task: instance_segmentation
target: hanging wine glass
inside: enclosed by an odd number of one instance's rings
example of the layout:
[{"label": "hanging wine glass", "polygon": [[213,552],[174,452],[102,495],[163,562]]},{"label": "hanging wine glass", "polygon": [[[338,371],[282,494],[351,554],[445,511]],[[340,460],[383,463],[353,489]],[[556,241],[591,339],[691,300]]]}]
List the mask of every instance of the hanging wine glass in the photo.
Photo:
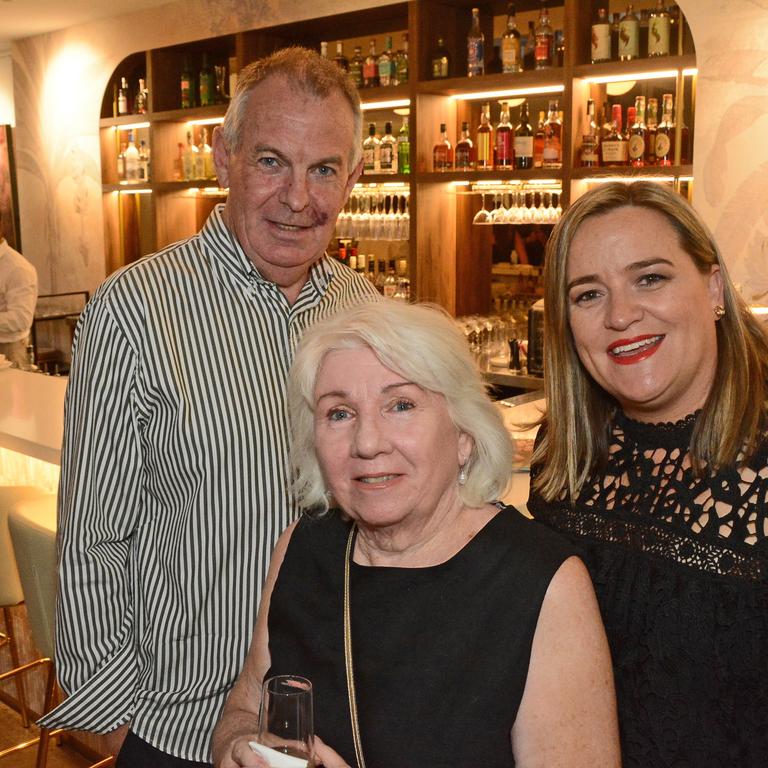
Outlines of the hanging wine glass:
[{"label": "hanging wine glass", "polygon": [[491,212],[486,208],[485,201],[486,196],[484,192],[481,195],[481,208],[475,215],[473,219],[473,224],[487,224],[491,223]]}]

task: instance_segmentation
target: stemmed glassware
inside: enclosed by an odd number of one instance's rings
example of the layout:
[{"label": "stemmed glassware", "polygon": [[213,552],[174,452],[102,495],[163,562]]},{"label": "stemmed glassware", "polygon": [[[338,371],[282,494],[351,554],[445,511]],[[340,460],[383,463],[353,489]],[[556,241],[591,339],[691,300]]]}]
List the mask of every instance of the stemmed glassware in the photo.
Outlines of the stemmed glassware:
[{"label": "stemmed glassware", "polygon": [[486,196],[485,193],[482,193],[482,197],[481,208],[475,215],[473,219],[473,224],[488,224],[492,222],[491,216],[491,212],[486,208],[485,201]]}]

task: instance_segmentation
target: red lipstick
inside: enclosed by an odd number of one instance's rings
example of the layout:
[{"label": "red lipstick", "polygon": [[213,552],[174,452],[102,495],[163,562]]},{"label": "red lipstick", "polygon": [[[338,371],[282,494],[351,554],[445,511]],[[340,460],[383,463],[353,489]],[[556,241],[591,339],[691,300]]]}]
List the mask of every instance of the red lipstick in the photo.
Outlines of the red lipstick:
[{"label": "red lipstick", "polygon": [[612,361],[621,365],[629,365],[634,364],[646,359],[654,354],[659,348],[665,337],[664,335],[649,334],[635,337],[628,339],[621,339],[611,344],[607,349],[608,355]]}]

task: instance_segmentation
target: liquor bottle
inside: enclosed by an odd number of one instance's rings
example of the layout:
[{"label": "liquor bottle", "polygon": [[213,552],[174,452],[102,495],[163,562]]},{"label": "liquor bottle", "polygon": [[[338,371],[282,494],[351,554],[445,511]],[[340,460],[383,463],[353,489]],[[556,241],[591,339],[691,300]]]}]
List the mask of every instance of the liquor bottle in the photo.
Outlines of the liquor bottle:
[{"label": "liquor bottle", "polygon": [[437,47],[431,61],[432,69],[432,75],[433,79],[447,78],[450,74],[450,58],[442,37],[438,37],[437,43]]},{"label": "liquor bottle", "polygon": [[328,41],[320,41],[320,54],[323,59],[328,59]]},{"label": "liquor bottle", "polygon": [[148,98],[148,92],[146,88],[144,79],[140,77],[138,88],[134,102],[135,108],[135,112],[138,114],[144,114],[147,112]]},{"label": "liquor bottle", "polygon": [[371,39],[369,46],[369,55],[364,59],[363,70],[363,88],[374,87],[379,86],[378,65],[378,57],[376,53],[376,43],[375,39]]},{"label": "liquor bottle", "polygon": [[398,165],[397,139],[392,135],[392,125],[389,121],[385,123],[385,132],[380,141],[380,171],[383,173],[396,173]]},{"label": "liquor bottle", "polygon": [[230,99],[234,97],[236,92],[239,72],[239,61],[237,56],[231,56],[228,61],[229,68],[228,87],[228,98]]},{"label": "liquor bottle", "polygon": [[555,33],[554,52],[553,58],[555,67],[564,67],[565,51],[565,39],[563,31],[558,31]]},{"label": "liquor bottle", "polygon": [[516,12],[514,3],[509,3],[507,10],[507,18],[506,29],[502,37],[501,46],[502,73],[515,73],[523,71],[521,41],[521,37],[516,22]]},{"label": "liquor bottle", "polygon": [[545,111],[540,111],[537,125],[537,129],[534,135],[534,147],[533,152],[534,168],[541,168],[543,164],[543,154],[545,142],[545,131],[544,127],[545,123]]},{"label": "liquor bottle", "polygon": [[627,158],[629,163],[629,140],[631,133],[631,128],[636,121],[636,109],[633,105],[627,108],[627,118],[623,133],[624,138],[627,143]]},{"label": "liquor bottle", "polygon": [[363,160],[364,164],[363,169],[364,173],[375,173],[378,169],[380,142],[376,135],[376,128],[375,123],[369,123],[368,132],[368,136],[363,143]]},{"label": "liquor bottle", "polygon": [[611,27],[608,18],[606,8],[602,7],[598,9],[598,17],[596,22],[592,25],[591,34],[591,62],[594,64],[611,60]]},{"label": "liquor bottle", "polygon": [[616,104],[612,106],[611,133],[603,139],[600,145],[601,165],[606,166],[626,166],[628,161],[627,142],[622,132],[622,109],[620,104]]},{"label": "liquor bottle", "polygon": [[484,104],[481,110],[481,123],[477,130],[476,141],[476,166],[478,170],[489,169],[493,169],[494,165],[493,150],[493,130],[490,123],[490,104]]},{"label": "liquor bottle", "polygon": [[385,49],[379,57],[377,62],[380,86],[388,86],[393,84],[392,77],[395,63],[393,59],[392,46],[392,39],[389,35],[386,39],[386,45]]},{"label": "liquor bottle", "polygon": [[386,264],[385,260],[377,260],[377,270],[375,275],[374,284],[375,288],[382,294],[384,293],[384,286],[386,279]]},{"label": "liquor bottle", "polygon": [[343,41],[336,41],[336,54],[334,58],[334,63],[336,63],[339,68],[346,72],[349,71],[349,62],[343,51]]},{"label": "liquor bottle", "polygon": [[601,142],[612,133],[613,127],[609,107],[606,103],[604,110],[601,107],[600,116],[597,123],[598,126],[599,140]]},{"label": "liquor bottle", "polygon": [[657,0],[656,7],[650,14],[648,29],[648,57],[666,56],[670,54],[670,39],[671,19],[670,15],[664,7],[664,0]]},{"label": "liquor bottle", "polygon": [[173,178],[176,180],[184,180],[184,146],[182,142],[178,142],[177,147],[177,155],[173,162]]},{"label": "liquor bottle", "polygon": [[645,120],[645,115],[646,105],[644,96],[637,96],[635,100],[635,121],[630,125],[629,132],[628,157],[630,165],[634,167],[644,167],[648,151],[648,132]]},{"label": "liquor bottle", "polygon": [[462,122],[460,139],[457,141],[455,149],[455,166],[456,170],[471,170],[475,167],[474,148],[472,140],[470,139],[469,126],[467,121]]},{"label": "liquor bottle", "polygon": [[619,58],[621,61],[634,59],[639,57],[639,19],[634,13],[632,4],[628,4],[625,15],[621,19],[619,23],[618,42],[618,50]]},{"label": "liquor bottle", "polygon": [[655,144],[656,163],[660,166],[672,166],[674,162],[675,136],[674,111],[674,100],[672,94],[663,94],[663,110],[661,123],[658,125]]},{"label": "liquor bottle", "polygon": [[125,153],[127,146],[127,142],[122,140],[120,151],[117,157],[117,174],[119,182],[123,182],[126,180]]},{"label": "liquor bottle", "polygon": [[354,46],[354,54],[349,63],[349,74],[352,81],[358,89],[363,87],[363,69],[364,61],[361,52],[361,46]]},{"label": "liquor bottle", "polygon": [[181,105],[182,108],[190,108],[194,106],[193,101],[193,91],[192,76],[189,64],[189,59],[185,56],[183,63],[182,71],[180,77],[180,83]]},{"label": "liquor bottle", "polygon": [[150,179],[150,163],[149,150],[144,139],[140,141],[140,142],[138,159],[139,158],[138,176],[140,182],[148,182]]},{"label": "liquor bottle", "polygon": [[202,55],[202,65],[199,74],[199,102],[200,106],[208,106],[215,103],[215,73],[213,67],[209,65],[208,55],[205,51]]},{"label": "liquor bottle", "polygon": [[410,153],[409,130],[408,119],[407,115],[404,119],[398,134],[397,141],[398,169],[400,173],[410,173]]},{"label": "liquor bottle", "polygon": [[467,73],[469,77],[484,75],[485,70],[484,55],[484,35],[480,27],[479,14],[479,8],[472,8],[472,23],[467,38],[467,49],[468,53],[467,66]]},{"label": "liquor bottle", "polygon": [[395,268],[395,260],[389,260],[388,266],[383,285],[383,295],[390,298],[393,298],[397,289],[397,278]]},{"label": "liquor bottle", "polygon": [[553,66],[554,33],[550,23],[548,9],[545,3],[542,3],[538,23],[535,29],[535,69],[542,69]]},{"label": "liquor bottle", "polygon": [[128,86],[126,78],[122,76],[120,87],[118,91],[118,115],[125,115],[129,113],[128,98]]},{"label": "liquor bottle", "polygon": [[213,161],[213,156],[212,149],[208,142],[208,132],[205,126],[202,130],[201,140],[200,142],[198,156],[202,162],[202,170],[199,178],[211,179],[215,177],[215,169]]},{"label": "liquor bottle", "polygon": [[409,74],[409,67],[408,48],[409,42],[408,37],[408,33],[403,33],[403,48],[397,51],[395,63],[396,77],[397,84],[403,84],[408,82]]},{"label": "liquor bottle", "polygon": [[184,150],[183,158],[184,180],[191,180],[196,178],[196,167],[197,169],[196,157],[198,153],[198,148],[194,145],[192,131],[187,131],[187,144]]},{"label": "liquor bottle", "polygon": [[502,102],[501,109],[500,119],[496,129],[495,152],[495,169],[508,169],[514,167],[514,129],[511,123],[508,106],[508,102]]},{"label": "liquor bottle", "polygon": [[125,181],[131,183],[135,183],[139,181],[139,152],[134,142],[134,136],[133,131],[129,131],[128,136],[128,145],[125,151]]},{"label": "liquor bottle", "polygon": [[434,146],[433,151],[433,171],[448,171],[453,169],[453,149],[447,134],[446,124],[440,123],[440,137]]},{"label": "liquor bottle", "polygon": [[557,100],[550,100],[548,116],[544,124],[544,143],[542,159],[542,167],[554,169],[562,167],[562,123],[559,113]]},{"label": "liquor bottle", "polygon": [[520,123],[516,126],[514,134],[514,154],[515,168],[522,170],[534,168],[534,132],[530,124],[529,109],[527,99],[521,107]]},{"label": "liquor bottle", "polygon": [[581,165],[585,167],[595,167],[599,165],[599,153],[598,155],[599,144],[597,128],[595,121],[595,107],[593,99],[588,99],[584,131],[582,135],[581,154]]},{"label": "liquor bottle", "polygon": [[647,104],[647,145],[646,164],[651,166],[656,165],[656,140],[658,124],[658,100],[653,97],[649,97]]},{"label": "liquor bottle", "polygon": [[523,49],[523,64],[524,70],[532,70],[536,68],[535,49],[535,23],[532,21],[528,21],[528,32]]}]

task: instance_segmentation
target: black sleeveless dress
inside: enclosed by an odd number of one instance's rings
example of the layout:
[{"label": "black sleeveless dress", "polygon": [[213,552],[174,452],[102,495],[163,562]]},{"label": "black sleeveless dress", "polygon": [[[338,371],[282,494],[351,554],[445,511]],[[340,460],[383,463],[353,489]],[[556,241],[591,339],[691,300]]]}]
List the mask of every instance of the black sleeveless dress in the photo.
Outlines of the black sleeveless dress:
[{"label": "black sleeveless dress", "polygon": [[612,652],[625,768],[765,768],[768,764],[768,448],[765,444],[747,469],[727,469],[699,480],[695,478],[688,463],[688,448],[697,414],[675,424],[654,425],[637,422],[619,414],[614,422],[607,469],[587,482],[574,506],[566,501],[548,503],[533,491],[528,504],[531,514],[582,547],[595,587]]},{"label": "black sleeveless dress", "polygon": [[[544,595],[555,572],[577,550],[559,536],[508,506],[501,511],[461,550],[444,564],[422,568],[364,567],[353,563],[351,573],[352,638],[360,731],[367,768],[508,768],[514,764],[509,736],[525,686],[532,641]],[[344,555],[349,525],[335,513],[320,520],[303,518],[294,531],[272,595],[269,619],[270,674],[300,674],[313,681],[315,697],[315,732],[352,766],[356,765],[351,732],[344,663],[342,609]]]}]

